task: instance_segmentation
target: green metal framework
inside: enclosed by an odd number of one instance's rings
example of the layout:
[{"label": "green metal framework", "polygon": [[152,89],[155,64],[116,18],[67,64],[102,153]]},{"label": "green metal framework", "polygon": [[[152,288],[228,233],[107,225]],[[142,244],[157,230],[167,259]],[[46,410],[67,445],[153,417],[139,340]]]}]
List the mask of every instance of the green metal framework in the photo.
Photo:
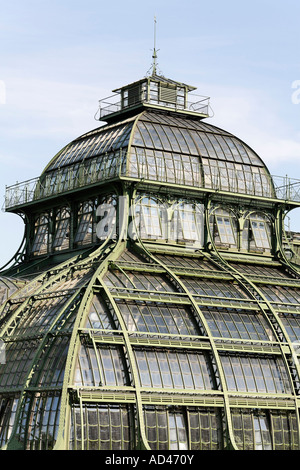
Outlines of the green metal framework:
[{"label": "green metal framework", "polygon": [[299,203],[288,182],[281,188],[270,175],[262,160],[240,139],[203,121],[203,108],[187,110],[187,94],[194,88],[156,76],[119,89],[120,104],[106,108],[107,124],[76,139],[55,156],[38,179],[7,188],[6,209],[22,216],[25,223],[24,242],[9,266],[2,270],[0,280],[0,338],[5,347],[5,363],[0,364],[0,444],[2,449],[164,450],[169,449],[214,450],[299,449],[299,402],[300,278],[296,255],[283,229],[285,215]]}]

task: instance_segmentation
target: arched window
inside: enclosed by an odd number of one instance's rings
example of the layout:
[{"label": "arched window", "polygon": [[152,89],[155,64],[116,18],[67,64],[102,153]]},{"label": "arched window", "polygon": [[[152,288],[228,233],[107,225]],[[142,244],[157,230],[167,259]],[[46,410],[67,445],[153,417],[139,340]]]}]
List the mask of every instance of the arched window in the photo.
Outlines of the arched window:
[{"label": "arched window", "polygon": [[49,232],[49,222],[51,218],[51,214],[46,213],[40,215],[36,217],[35,221],[34,230],[34,236],[31,251],[32,255],[39,255],[44,254],[48,252],[49,240],[50,237]]},{"label": "arched window", "polygon": [[108,195],[100,198],[98,206],[96,212],[96,216],[102,218],[97,222],[96,232],[98,239],[104,241],[109,238],[112,239],[116,238],[117,232],[117,197],[114,195]]},{"label": "arched window", "polygon": [[153,197],[145,196],[137,200],[135,207],[135,230],[137,236],[143,239],[154,239],[154,240],[167,238],[167,211],[165,205],[157,199]]},{"label": "arched window", "polygon": [[173,210],[170,232],[170,239],[179,242],[189,242],[197,245],[198,246],[203,246],[204,222],[203,204],[191,203],[187,201],[181,201],[173,208]]},{"label": "arched window", "polygon": [[95,240],[95,228],[94,217],[95,209],[93,201],[86,201],[79,204],[78,210],[77,223],[77,227],[75,235],[74,241],[77,246],[93,243]]},{"label": "arched window", "polygon": [[259,251],[261,252],[270,251],[271,247],[271,223],[268,217],[263,214],[255,213],[251,213],[247,218],[244,224],[242,236],[242,248],[249,251]]},{"label": "arched window", "polygon": [[221,208],[216,208],[210,217],[210,229],[213,240],[216,245],[231,248],[231,247],[238,248],[238,222],[236,216],[232,211]]},{"label": "arched window", "polygon": [[55,222],[55,229],[52,246],[55,251],[63,250],[69,248],[70,238],[70,209],[67,207],[63,207],[56,211]]}]

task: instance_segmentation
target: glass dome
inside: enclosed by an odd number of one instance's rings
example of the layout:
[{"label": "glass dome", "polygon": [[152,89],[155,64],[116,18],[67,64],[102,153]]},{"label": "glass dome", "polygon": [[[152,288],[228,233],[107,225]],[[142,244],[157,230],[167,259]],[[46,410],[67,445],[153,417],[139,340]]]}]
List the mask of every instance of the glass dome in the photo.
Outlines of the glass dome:
[{"label": "glass dome", "polygon": [[204,121],[207,111],[202,100],[190,107],[186,96],[193,88],[173,81],[160,81],[156,76],[119,89],[120,101],[101,110],[108,123],[85,134],[64,147],[49,163],[39,178],[10,189],[6,209],[22,216],[25,223],[24,245],[17,252],[12,264],[0,272],[0,346],[5,346],[5,360],[0,356],[0,447],[5,450],[147,450],[151,451],[254,450],[299,450],[300,343],[300,273],[296,257],[286,255],[286,244],[282,230],[285,213],[300,203],[276,196],[273,181],[263,161],[249,146],[233,135]]},{"label": "glass dome", "polygon": [[188,119],[155,111],[148,110],[116,124],[104,126],[84,135],[67,145],[48,165],[41,178],[48,178],[53,187],[59,182],[67,187],[70,179],[79,178],[79,173],[84,170],[92,178],[96,177],[98,181],[120,177],[125,177],[149,180],[165,184],[172,184],[219,190],[268,197],[275,195],[272,179],[267,168],[259,156],[247,145],[235,136],[212,125],[198,120]]}]

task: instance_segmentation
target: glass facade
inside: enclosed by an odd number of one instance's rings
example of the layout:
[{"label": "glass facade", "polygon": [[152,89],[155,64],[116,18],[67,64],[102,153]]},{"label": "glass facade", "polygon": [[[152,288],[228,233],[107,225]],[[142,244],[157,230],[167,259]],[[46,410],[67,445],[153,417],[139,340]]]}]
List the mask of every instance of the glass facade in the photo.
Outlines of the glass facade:
[{"label": "glass facade", "polygon": [[182,185],[210,188],[226,191],[250,194],[267,197],[271,197],[273,193],[272,181],[262,161],[252,150],[233,136],[215,127],[198,121],[184,120],[180,118],[156,114],[145,113],[139,118],[132,143],[129,164],[129,176],[167,182]]},{"label": "glass facade", "polygon": [[0,353],[0,404],[0,447],[9,450],[170,450],[299,450],[300,345],[300,270],[294,259],[286,257],[282,235],[282,223],[289,204],[276,199],[272,180],[262,159],[246,144],[231,134],[203,121],[203,116],[188,112],[185,103],[188,87],[166,81],[159,84],[157,76],[149,89],[139,89],[139,93],[150,93],[150,102],[132,110],[141,97],[133,87],[121,89],[123,108],[106,124],[74,140],[53,158],[39,179],[29,203],[15,212],[21,212],[26,225],[24,246],[17,253],[11,266],[2,270],[0,280]]}]

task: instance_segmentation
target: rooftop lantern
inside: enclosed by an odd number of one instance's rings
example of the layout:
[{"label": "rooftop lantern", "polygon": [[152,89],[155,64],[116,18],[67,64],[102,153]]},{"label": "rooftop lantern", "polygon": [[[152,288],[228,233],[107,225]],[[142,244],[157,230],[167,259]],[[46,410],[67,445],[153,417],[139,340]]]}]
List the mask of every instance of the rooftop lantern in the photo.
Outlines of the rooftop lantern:
[{"label": "rooftop lantern", "polygon": [[99,111],[97,114],[97,120],[109,122],[119,119],[120,115],[126,113],[129,115],[145,108],[151,109],[165,110],[196,116],[201,119],[209,117],[209,97],[202,96],[192,93],[196,88],[185,84],[168,79],[162,76],[152,75],[113,91],[114,95],[99,101]]},{"label": "rooftop lantern", "polygon": [[99,101],[99,110],[97,114],[97,120],[109,122],[119,117],[121,113],[130,113],[147,108],[168,110],[191,115],[196,116],[201,119],[208,117],[210,109],[209,101],[209,97],[199,95],[191,92],[196,91],[195,87],[169,79],[158,73],[156,41],[156,19],[155,21],[154,44],[152,70],[148,76],[136,82],[129,84],[118,89],[113,90],[114,95]]}]

